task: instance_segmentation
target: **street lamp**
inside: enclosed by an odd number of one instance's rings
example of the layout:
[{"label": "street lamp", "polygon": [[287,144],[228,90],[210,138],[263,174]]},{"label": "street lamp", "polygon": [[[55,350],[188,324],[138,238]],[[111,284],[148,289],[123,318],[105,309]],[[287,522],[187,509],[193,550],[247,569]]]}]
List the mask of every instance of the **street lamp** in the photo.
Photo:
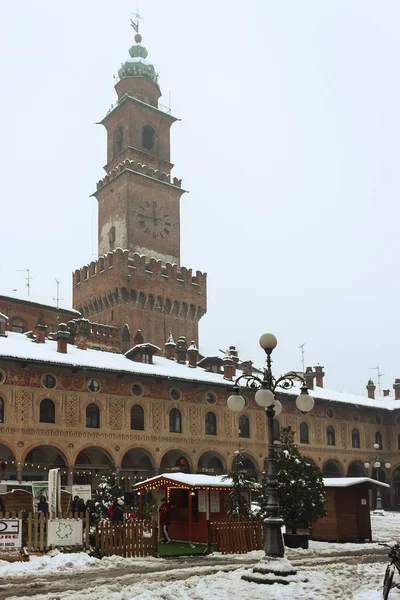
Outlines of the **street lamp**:
[{"label": "street lamp", "polygon": [[[371,466],[376,469],[376,479],[379,483],[379,469],[383,464],[387,470],[391,467],[391,463],[382,456],[375,455],[366,459],[364,463],[364,467],[368,470]],[[382,499],[380,489],[378,485],[376,495],[376,504],[375,511],[379,513],[383,514],[384,510],[383,511]],[[380,445],[376,443],[373,446],[376,451],[380,449]]]},{"label": "street lamp", "polygon": [[272,363],[271,354],[277,344],[277,338],[272,334],[263,334],[260,338],[259,342],[266,354],[266,363],[262,379],[254,375],[241,375],[235,381],[232,394],[227,401],[228,408],[236,412],[243,410],[245,406],[245,400],[240,394],[241,387],[256,391],[255,396],[255,402],[266,410],[268,439],[267,488],[267,516],[264,521],[264,549],[265,555],[261,562],[253,568],[253,574],[242,576],[248,581],[260,583],[287,583],[295,579],[296,571],[288,560],[284,556],[284,545],[281,529],[283,521],[279,515],[279,506],[277,489],[278,485],[276,477],[276,460],[273,429],[274,417],[282,411],[282,405],[275,397],[276,390],[279,386],[283,390],[291,389],[298,382],[302,383],[300,395],[296,398],[296,405],[302,414],[306,414],[314,407],[314,399],[310,396],[303,376],[298,373],[291,371],[278,378],[273,376],[271,367]]}]

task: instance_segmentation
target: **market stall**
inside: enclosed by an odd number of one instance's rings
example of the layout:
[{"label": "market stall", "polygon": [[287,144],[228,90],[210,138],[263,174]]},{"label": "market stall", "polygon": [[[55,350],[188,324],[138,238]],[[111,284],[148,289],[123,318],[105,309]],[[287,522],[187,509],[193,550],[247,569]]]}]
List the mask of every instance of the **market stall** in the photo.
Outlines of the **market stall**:
[{"label": "market stall", "polygon": [[[136,484],[135,488],[140,495],[140,519],[144,518],[146,502],[157,502],[157,510],[161,503],[162,498],[166,497],[171,506],[171,524],[169,530],[170,537],[175,540],[198,542],[208,542],[207,523],[210,519],[221,519],[226,517],[230,508],[230,493],[232,489],[232,481],[224,476],[214,476],[197,474],[171,473],[165,473]],[[251,505],[251,489],[242,492]]]}]

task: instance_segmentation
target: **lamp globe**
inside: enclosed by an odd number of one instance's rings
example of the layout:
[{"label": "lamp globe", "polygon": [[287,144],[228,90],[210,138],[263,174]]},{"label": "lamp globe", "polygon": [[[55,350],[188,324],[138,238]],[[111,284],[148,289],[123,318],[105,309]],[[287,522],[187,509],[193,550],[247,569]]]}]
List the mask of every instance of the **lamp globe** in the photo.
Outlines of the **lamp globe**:
[{"label": "lamp globe", "polygon": [[277,339],[274,335],[269,333],[265,333],[260,337],[259,342],[260,345],[263,350],[267,353],[271,353],[277,345]]},{"label": "lamp globe", "polygon": [[267,407],[271,406],[274,402],[275,398],[273,392],[270,390],[262,387],[256,392],[255,396],[255,400],[258,405],[262,407]]},{"label": "lamp globe", "polygon": [[245,406],[245,399],[239,394],[233,394],[228,397],[227,404],[228,408],[234,412],[237,412],[243,410]]}]

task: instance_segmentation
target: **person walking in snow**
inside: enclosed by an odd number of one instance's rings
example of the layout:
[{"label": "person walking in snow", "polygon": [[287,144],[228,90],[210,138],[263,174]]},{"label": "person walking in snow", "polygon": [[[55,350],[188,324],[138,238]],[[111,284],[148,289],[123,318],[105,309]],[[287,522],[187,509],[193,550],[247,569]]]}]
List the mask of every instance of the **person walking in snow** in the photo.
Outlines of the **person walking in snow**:
[{"label": "person walking in snow", "polygon": [[162,504],[159,510],[160,522],[160,526],[162,530],[165,545],[173,542],[169,535],[168,530],[171,520],[171,506],[166,498],[162,498]]}]

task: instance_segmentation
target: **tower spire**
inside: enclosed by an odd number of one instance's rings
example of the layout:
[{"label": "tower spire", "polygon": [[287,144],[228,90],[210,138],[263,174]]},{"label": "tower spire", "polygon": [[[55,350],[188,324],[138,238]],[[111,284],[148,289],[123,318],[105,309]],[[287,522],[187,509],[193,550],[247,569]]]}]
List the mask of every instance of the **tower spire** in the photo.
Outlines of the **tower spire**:
[{"label": "tower spire", "polygon": [[136,17],[136,22],[131,19],[130,18],[131,24],[137,35],[138,33],[139,34],[139,30],[140,20],[143,20],[143,17],[140,15],[139,10],[137,7],[135,15],[134,13],[130,13]]}]

